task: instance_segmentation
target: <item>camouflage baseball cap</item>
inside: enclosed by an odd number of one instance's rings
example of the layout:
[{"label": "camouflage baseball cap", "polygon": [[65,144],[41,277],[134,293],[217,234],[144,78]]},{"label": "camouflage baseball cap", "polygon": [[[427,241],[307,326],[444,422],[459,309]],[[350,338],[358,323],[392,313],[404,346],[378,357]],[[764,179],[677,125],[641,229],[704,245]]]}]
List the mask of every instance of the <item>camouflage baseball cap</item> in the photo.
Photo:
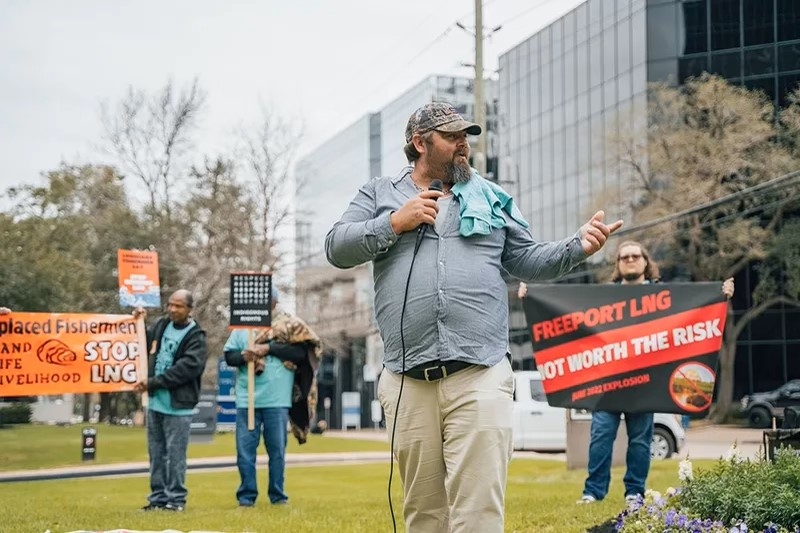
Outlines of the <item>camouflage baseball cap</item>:
[{"label": "camouflage baseball cap", "polygon": [[415,133],[423,133],[434,130],[445,132],[452,132],[465,131],[471,135],[480,135],[482,131],[479,125],[465,120],[451,104],[442,102],[434,102],[423,106],[416,110],[409,118],[406,129],[405,134],[406,143],[409,143]]}]

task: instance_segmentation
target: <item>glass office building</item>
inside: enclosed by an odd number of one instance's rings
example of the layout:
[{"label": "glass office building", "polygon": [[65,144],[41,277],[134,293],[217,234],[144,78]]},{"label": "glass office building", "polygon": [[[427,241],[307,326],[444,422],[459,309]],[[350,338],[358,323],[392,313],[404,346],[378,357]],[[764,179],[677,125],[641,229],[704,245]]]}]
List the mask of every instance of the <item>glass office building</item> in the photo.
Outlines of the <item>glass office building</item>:
[{"label": "glass office building", "polygon": [[500,165],[507,182],[515,181],[522,211],[529,217],[535,237],[543,240],[560,239],[574,232],[593,208],[598,194],[622,183],[619,173],[608,160],[605,143],[616,126],[622,110],[645,109],[647,84],[646,13],[644,0],[591,0],[577,8],[505,54],[500,59],[498,98],[500,129]]},{"label": "glass office building", "polygon": [[373,138],[380,135],[380,116],[370,114],[362,117],[300,160],[295,169],[298,185],[296,207],[296,259],[298,268],[327,263],[324,257],[324,238],[328,231],[339,218],[361,185],[381,170],[376,160],[377,148]]},{"label": "glass office building", "polygon": [[[535,236],[541,240],[560,239],[574,232],[596,209],[606,207],[609,198],[627,196],[625,171],[616,164],[608,142],[620,128],[633,127],[633,121],[645,119],[648,82],[680,83],[705,71],[727,77],[731,82],[764,91],[778,105],[784,105],[787,93],[800,83],[800,0],[589,0],[501,56],[498,95],[501,182],[515,194]],[[754,391],[771,389],[791,378],[800,378],[800,312],[791,308],[775,308],[750,324],[739,338],[736,365],[735,397]],[[514,355],[530,362],[530,342],[519,302],[512,303],[511,334]],[[739,275],[734,305],[739,315],[752,306],[751,293],[755,280],[751,270]]]}]

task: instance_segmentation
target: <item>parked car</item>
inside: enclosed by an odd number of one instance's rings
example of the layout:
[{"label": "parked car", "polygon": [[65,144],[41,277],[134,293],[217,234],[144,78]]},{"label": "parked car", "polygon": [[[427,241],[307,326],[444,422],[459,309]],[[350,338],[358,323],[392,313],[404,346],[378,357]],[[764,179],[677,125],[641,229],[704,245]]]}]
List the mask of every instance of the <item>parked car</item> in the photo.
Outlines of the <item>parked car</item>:
[{"label": "parked car", "polygon": [[[513,423],[513,444],[515,450],[524,450],[562,452],[566,450],[566,409],[550,406],[547,401],[543,388],[541,374],[537,371],[517,371],[515,375],[515,385]],[[660,413],[654,415],[654,429],[651,447],[651,454],[654,459],[666,459],[679,452],[685,441],[685,432],[681,424],[679,415]]]},{"label": "parked car", "polygon": [[771,428],[773,416],[777,419],[777,427],[781,425],[785,407],[800,407],[800,379],[795,379],[787,382],[772,391],[755,393],[744,396],[741,400],[742,412],[747,419],[751,428]]}]

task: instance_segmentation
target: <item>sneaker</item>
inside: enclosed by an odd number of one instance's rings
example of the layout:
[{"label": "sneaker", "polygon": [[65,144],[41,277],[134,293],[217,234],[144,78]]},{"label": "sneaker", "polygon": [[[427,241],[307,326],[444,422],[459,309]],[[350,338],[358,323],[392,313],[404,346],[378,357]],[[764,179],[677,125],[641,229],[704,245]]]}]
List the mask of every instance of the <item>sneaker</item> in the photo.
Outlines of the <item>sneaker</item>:
[{"label": "sneaker", "polygon": [[175,512],[183,512],[184,510],[184,506],[182,505],[169,503],[164,506],[164,510]]},{"label": "sneaker", "polygon": [[272,505],[288,505],[288,499],[282,499],[284,500],[280,500],[273,502],[272,501]]},{"label": "sneaker", "polygon": [[589,504],[593,503],[597,501],[596,498],[590,495],[585,494],[581,497],[582,498],[575,503],[580,504]]},{"label": "sneaker", "polygon": [[145,512],[162,510],[166,507],[165,506],[164,504],[160,504],[148,503],[147,505],[143,506],[140,510]]},{"label": "sneaker", "polygon": [[239,504],[238,504],[240,508],[247,508],[254,507],[254,502],[239,502]]},{"label": "sneaker", "polygon": [[633,503],[639,501],[641,497],[641,495],[637,494],[629,494],[625,496],[625,499],[626,503]]}]

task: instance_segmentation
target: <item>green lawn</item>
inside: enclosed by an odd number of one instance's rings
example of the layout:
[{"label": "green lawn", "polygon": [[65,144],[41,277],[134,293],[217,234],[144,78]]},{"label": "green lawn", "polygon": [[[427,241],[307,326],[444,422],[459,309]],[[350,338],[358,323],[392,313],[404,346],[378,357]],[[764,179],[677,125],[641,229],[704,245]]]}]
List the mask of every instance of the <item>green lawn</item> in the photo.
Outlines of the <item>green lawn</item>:
[{"label": "green lawn", "polygon": [[[53,533],[81,530],[101,531],[122,528],[159,531],[167,529],[237,532],[321,532],[326,533],[391,532],[391,524],[386,497],[388,473],[388,464],[326,467],[292,467],[287,470],[287,491],[290,496],[290,506],[271,507],[263,496],[266,491],[266,470],[261,468],[258,482],[262,497],[253,509],[238,509],[234,494],[239,481],[236,471],[188,474],[189,501],[185,514],[143,513],[137,510],[144,502],[149,489],[147,477],[66,480],[0,484],[0,531],[7,533],[42,533],[48,529]],[[585,473],[581,470],[567,471],[563,462],[520,459],[512,461],[507,494],[506,532],[565,533],[580,532],[615,515],[623,506],[621,478],[624,471],[620,468],[614,468],[611,496],[606,501],[586,506],[574,505],[580,494]],[[649,486],[662,491],[677,484],[677,461],[654,462]],[[398,478],[395,474],[393,485],[394,503],[398,518],[398,531],[403,531],[399,513],[402,506]],[[712,464],[697,460],[695,467]]]},{"label": "green lawn", "polygon": [[[81,465],[81,430],[84,426],[18,425],[0,428],[0,471],[27,470]],[[92,425],[98,430],[96,459],[90,464],[103,464],[148,461],[145,429],[120,426]],[[388,444],[381,442],[333,438],[322,436],[310,435],[309,441],[301,447],[291,435],[289,439],[288,453],[318,453],[352,451],[383,451],[388,449]],[[235,445],[233,433],[216,434],[211,443],[190,443],[188,454],[190,458],[222,457],[235,455]]]}]

